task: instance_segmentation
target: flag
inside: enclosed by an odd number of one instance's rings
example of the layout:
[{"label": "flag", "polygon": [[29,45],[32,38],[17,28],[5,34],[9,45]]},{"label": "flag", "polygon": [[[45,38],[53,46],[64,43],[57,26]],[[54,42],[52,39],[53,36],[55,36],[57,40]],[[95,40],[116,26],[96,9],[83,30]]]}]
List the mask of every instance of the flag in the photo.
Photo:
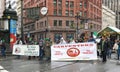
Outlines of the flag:
[{"label": "flag", "polygon": [[93,38],[97,38],[97,32],[93,32]]}]

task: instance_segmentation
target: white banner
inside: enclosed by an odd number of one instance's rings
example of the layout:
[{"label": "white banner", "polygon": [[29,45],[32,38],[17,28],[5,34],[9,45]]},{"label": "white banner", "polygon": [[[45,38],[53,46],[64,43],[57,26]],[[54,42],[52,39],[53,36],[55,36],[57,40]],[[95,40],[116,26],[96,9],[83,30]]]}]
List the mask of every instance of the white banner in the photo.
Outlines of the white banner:
[{"label": "white banner", "polygon": [[15,45],[13,46],[13,50],[12,54],[15,55],[20,55],[33,56],[39,56],[39,45]]},{"label": "white banner", "polygon": [[57,60],[55,61],[59,60],[57,61],[63,60],[61,61],[68,60],[97,60],[97,47],[95,43],[91,42],[85,42],[87,43],[82,43],[68,44],[64,44],[52,45],[51,48],[51,60]]}]

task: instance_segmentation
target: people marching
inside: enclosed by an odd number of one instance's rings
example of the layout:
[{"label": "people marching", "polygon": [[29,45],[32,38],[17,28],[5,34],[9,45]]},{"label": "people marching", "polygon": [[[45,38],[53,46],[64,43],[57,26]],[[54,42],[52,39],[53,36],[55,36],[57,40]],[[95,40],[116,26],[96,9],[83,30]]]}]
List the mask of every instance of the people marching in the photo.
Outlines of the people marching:
[{"label": "people marching", "polygon": [[[105,63],[108,61],[106,60],[113,58],[112,56],[113,52],[116,53],[116,57],[115,58],[116,60],[120,60],[120,40],[116,39],[113,43],[109,37],[102,35],[104,36],[99,37],[99,42],[97,42],[96,38],[93,38],[93,36],[85,37],[84,36],[81,38],[76,39],[72,38],[67,38],[65,41],[64,37],[60,36],[62,37],[59,39],[55,39],[57,40],[53,42],[50,38],[46,38],[42,39],[44,38],[39,38],[39,40],[35,39],[34,37],[30,37],[26,40],[22,41],[21,38],[18,37],[16,42],[14,43],[17,45],[23,45],[21,44],[30,45],[39,45],[39,56],[35,57],[37,56],[28,56],[28,60],[35,59],[37,59],[41,61],[42,60],[50,61],[51,59],[51,46],[54,44],[72,44],[79,43],[88,42],[92,42],[96,44],[97,46],[97,56],[102,59],[102,62]],[[6,57],[5,51],[6,51],[5,43],[4,42],[0,42],[0,46],[1,54],[3,57]],[[19,55],[18,54],[16,58],[19,59],[22,57]]]},{"label": "people marching", "polygon": [[[22,45],[23,43],[20,37],[18,37],[15,43],[15,45]],[[16,59],[20,59],[21,56],[19,55],[17,55]]]}]

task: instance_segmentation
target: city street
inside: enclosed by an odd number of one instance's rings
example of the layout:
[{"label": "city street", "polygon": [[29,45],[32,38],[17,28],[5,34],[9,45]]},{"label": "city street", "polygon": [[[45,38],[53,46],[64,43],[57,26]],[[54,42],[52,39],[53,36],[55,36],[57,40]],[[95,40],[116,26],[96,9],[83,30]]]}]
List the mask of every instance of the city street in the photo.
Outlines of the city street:
[{"label": "city street", "polygon": [[[120,72],[120,59],[119,61],[120,53],[120,0],[0,0],[0,72]],[[111,55],[112,52],[112,57]]]},{"label": "city street", "polygon": [[8,57],[8,58],[1,60],[0,61],[0,72],[89,72],[87,71],[92,72],[119,72],[120,70],[120,66],[118,63],[117,65],[117,60],[114,59],[114,56],[113,58],[108,60],[106,63],[102,63],[100,59],[97,61],[75,61],[69,62],[71,61],[67,62],[67,61],[62,62],[44,61],[40,61],[36,59],[28,60],[26,59],[28,58],[24,58],[17,60],[19,59],[14,59],[14,57]]}]

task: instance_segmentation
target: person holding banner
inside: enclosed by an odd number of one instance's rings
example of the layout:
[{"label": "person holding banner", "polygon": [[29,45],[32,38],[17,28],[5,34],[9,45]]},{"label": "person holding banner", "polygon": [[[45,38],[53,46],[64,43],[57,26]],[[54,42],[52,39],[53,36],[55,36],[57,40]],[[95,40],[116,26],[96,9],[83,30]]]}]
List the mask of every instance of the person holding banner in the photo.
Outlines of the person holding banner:
[{"label": "person holding banner", "polygon": [[96,43],[95,39],[91,36],[90,37],[88,40],[88,42],[92,42]]},{"label": "person holding banner", "polygon": [[44,45],[45,56],[46,60],[50,60],[51,58],[51,47],[52,43],[50,39],[46,39],[48,40],[45,40],[45,47]]},{"label": "person holding banner", "polygon": [[[23,43],[21,39],[22,38],[17,38],[16,42],[14,43],[16,44],[18,44],[22,45]],[[17,59],[20,59],[20,55],[17,55]]]},{"label": "person holding banner", "polygon": [[44,43],[43,39],[40,39],[39,44],[40,49],[39,50],[39,60],[42,60],[44,53],[44,48],[43,50],[44,46],[43,48]]},{"label": "person holding banner", "polygon": [[[34,38],[32,38],[29,44],[32,45],[37,45],[38,43],[36,39]],[[28,60],[31,60],[32,56],[28,56]],[[33,56],[34,59],[37,57]]]}]

